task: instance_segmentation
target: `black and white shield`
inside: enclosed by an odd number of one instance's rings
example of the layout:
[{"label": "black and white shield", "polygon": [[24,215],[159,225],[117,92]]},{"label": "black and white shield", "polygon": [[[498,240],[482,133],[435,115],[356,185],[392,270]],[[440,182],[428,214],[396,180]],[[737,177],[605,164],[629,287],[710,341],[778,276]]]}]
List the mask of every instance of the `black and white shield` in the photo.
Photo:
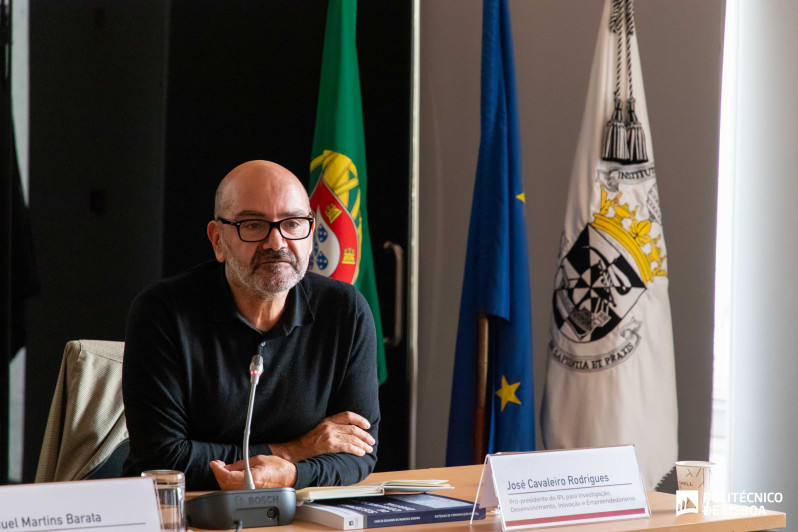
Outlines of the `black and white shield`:
[{"label": "black and white shield", "polygon": [[645,285],[635,269],[618,249],[612,245],[612,241],[591,225],[587,225],[562,260],[556,274],[553,301],[555,323],[560,332],[574,342],[584,343],[599,340],[612,331],[633,307],[645,290]]}]

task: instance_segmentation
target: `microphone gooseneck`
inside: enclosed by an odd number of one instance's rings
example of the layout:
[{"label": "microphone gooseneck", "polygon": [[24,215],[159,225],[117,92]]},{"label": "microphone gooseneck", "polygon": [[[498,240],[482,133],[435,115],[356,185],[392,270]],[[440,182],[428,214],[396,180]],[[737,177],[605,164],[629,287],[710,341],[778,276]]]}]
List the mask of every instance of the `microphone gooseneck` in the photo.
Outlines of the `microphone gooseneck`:
[{"label": "microphone gooseneck", "polygon": [[263,371],[263,358],[259,355],[254,355],[251,361],[250,368],[250,378],[251,386],[250,393],[243,444],[244,472],[245,470],[244,489],[251,490],[255,488],[249,463],[249,444],[251,423],[253,412],[255,392],[260,376]]}]

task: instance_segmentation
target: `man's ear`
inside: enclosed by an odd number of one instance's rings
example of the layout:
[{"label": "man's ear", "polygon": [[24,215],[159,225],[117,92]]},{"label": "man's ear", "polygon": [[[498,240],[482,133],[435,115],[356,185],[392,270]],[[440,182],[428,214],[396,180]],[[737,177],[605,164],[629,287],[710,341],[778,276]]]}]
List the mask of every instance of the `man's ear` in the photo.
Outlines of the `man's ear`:
[{"label": "man's ear", "polygon": [[221,263],[225,262],[225,257],[222,245],[221,244],[221,234],[219,225],[215,220],[211,220],[208,224],[207,229],[207,235],[212,245],[214,252],[217,261]]}]

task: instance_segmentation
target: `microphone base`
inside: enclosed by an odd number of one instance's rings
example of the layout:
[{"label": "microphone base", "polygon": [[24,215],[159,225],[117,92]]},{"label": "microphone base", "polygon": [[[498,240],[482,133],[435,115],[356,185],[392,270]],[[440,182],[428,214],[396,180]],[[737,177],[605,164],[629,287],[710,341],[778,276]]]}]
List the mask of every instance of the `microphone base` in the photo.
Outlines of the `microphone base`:
[{"label": "microphone base", "polygon": [[238,490],[213,492],[195,497],[185,503],[187,525],[203,529],[220,530],[236,528],[236,521],[241,521],[244,528],[286,525],[292,522],[296,507],[295,489],[290,488],[261,488],[249,490]]}]

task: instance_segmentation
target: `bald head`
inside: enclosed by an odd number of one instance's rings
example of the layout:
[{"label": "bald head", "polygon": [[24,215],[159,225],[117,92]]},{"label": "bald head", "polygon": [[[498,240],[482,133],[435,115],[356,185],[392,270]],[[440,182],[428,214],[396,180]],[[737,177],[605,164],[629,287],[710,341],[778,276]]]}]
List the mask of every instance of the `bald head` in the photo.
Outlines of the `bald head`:
[{"label": "bald head", "polygon": [[247,203],[246,199],[255,196],[271,198],[273,204],[288,201],[303,212],[289,214],[306,215],[310,212],[308,196],[303,186],[296,176],[284,167],[272,162],[261,160],[254,160],[242,164],[236,167],[225,176],[218,186],[215,195],[214,218],[223,217],[234,217],[237,213],[235,205]]}]

